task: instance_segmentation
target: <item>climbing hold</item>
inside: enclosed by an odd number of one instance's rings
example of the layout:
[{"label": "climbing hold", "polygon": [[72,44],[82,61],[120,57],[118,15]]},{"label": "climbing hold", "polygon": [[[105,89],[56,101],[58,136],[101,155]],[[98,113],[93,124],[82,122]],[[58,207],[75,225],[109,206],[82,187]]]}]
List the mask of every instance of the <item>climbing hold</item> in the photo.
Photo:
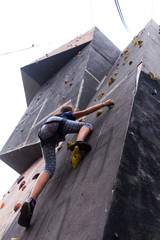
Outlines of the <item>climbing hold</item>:
[{"label": "climbing hold", "polygon": [[125,65],[127,61],[123,61],[125,62],[121,65]]},{"label": "climbing hold", "polygon": [[123,56],[123,53],[121,53],[121,56]]},{"label": "climbing hold", "polygon": [[113,233],[113,237],[114,239],[118,239],[118,235],[115,231],[115,233]]},{"label": "climbing hold", "polygon": [[152,93],[152,95],[156,95],[157,94],[157,90],[155,88]]},{"label": "climbing hold", "polygon": [[119,62],[117,65],[118,68],[119,64]]},{"label": "climbing hold", "polygon": [[128,51],[124,53],[126,54],[124,55],[127,55],[131,52]]},{"label": "climbing hold", "polygon": [[18,184],[24,179],[24,176],[20,177],[17,181],[17,185]]},{"label": "climbing hold", "polygon": [[11,238],[11,240],[22,240],[19,238]]},{"label": "climbing hold", "polygon": [[20,132],[23,132],[23,129],[21,129]]},{"label": "climbing hold", "polygon": [[144,41],[138,41],[138,45],[141,45],[143,42]]},{"label": "climbing hold", "polygon": [[22,187],[22,192],[26,187],[26,185],[25,185],[23,186]]},{"label": "climbing hold", "polygon": [[129,64],[130,65],[134,62],[130,61]]},{"label": "climbing hold", "polygon": [[99,110],[98,112],[97,110],[96,117],[97,117],[101,115],[103,111],[104,110]]},{"label": "climbing hold", "polygon": [[103,93],[102,93],[98,96],[98,100],[105,94]]},{"label": "climbing hold", "polygon": [[64,96],[62,97],[63,101],[66,97]]},{"label": "climbing hold", "polygon": [[137,44],[137,41],[135,41],[133,45],[134,48]]},{"label": "climbing hold", "polygon": [[118,73],[119,72],[114,72],[115,77]]},{"label": "climbing hold", "polygon": [[68,82],[69,81],[65,80],[64,83],[67,84]]},{"label": "climbing hold", "polygon": [[41,97],[37,98],[37,101],[41,100],[40,99],[40,98]]},{"label": "climbing hold", "polygon": [[19,190],[25,185],[25,181],[24,181],[20,184],[19,189]]},{"label": "climbing hold", "polygon": [[84,119],[80,119],[79,122],[86,122]]},{"label": "climbing hold", "polygon": [[74,78],[71,79],[74,80]]},{"label": "climbing hold", "polygon": [[72,73],[75,74],[75,72]]},{"label": "climbing hold", "polygon": [[109,87],[116,79],[112,77],[111,76],[108,83]]},{"label": "climbing hold", "polygon": [[129,56],[125,56],[124,60],[126,60],[128,57]]},{"label": "climbing hold", "polygon": [[41,173],[39,173],[35,174],[32,178],[32,180],[33,180],[37,179],[40,174]]},{"label": "climbing hold", "polygon": [[113,108],[114,106],[114,104],[111,104],[107,106],[109,109],[109,110]]},{"label": "climbing hold", "polygon": [[14,207],[14,211],[16,212],[21,206],[21,203],[17,203]]},{"label": "climbing hold", "polygon": [[140,48],[144,45],[142,44],[140,44],[139,47]]},{"label": "climbing hold", "polygon": [[119,60],[121,60],[120,56],[118,59]]},{"label": "climbing hold", "polygon": [[68,84],[71,86],[74,84],[72,83]]},{"label": "climbing hold", "polygon": [[128,47],[125,51],[124,49],[124,54],[125,54],[129,51]]},{"label": "climbing hold", "polygon": [[77,53],[80,54],[82,52],[80,51]]},{"label": "climbing hold", "polygon": [[62,147],[62,145],[58,147],[57,150],[58,151],[60,151]]},{"label": "climbing hold", "polygon": [[0,208],[1,210],[5,205],[5,203],[3,201]]},{"label": "climbing hold", "polygon": [[156,75],[151,72],[149,72],[149,75],[152,80],[156,80],[156,81],[160,82],[160,80],[159,76]]}]

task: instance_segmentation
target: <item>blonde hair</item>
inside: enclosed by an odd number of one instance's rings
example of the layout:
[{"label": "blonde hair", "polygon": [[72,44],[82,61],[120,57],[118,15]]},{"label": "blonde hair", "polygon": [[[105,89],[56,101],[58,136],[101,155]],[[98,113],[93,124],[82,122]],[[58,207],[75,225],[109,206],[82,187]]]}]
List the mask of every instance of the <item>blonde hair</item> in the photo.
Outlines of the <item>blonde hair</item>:
[{"label": "blonde hair", "polygon": [[73,112],[74,110],[74,106],[72,105],[68,105],[61,107],[60,111],[55,114],[55,116],[58,116],[64,113],[65,112]]}]

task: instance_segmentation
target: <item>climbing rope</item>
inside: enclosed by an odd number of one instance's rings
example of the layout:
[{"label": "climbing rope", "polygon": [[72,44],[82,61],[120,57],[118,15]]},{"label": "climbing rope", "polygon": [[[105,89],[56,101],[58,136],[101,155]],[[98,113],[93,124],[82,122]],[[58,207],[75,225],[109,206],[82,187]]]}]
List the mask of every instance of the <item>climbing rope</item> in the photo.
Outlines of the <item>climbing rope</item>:
[{"label": "climbing rope", "polygon": [[119,4],[118,0],[114,0],[115,2],[116,7],[118,11],[118,13],[125,28],[129,34],[131,34],[129,29],[125,22],[121,9]]}]

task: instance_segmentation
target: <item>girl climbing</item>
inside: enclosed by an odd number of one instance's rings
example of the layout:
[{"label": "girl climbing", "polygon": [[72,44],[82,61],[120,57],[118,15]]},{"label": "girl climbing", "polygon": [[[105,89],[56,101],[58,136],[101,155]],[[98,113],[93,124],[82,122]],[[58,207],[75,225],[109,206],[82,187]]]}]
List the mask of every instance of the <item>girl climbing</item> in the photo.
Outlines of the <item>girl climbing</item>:
[{"label": "girl climbing", "polygon": [[115,103],[110,99],[102,103],[93,106],[81,111],[74,112],[73,107],[68,105],[61,108],[60,112],[53,116],[47,119],[47,120],[40,129],[38,135],[40,139],[41,144],[41,148],[45,163],[45,167],[43,172],[40,175],[37,180],[34,188],[28,201],[23,203],[18,221],[18,224],[25,227],[29,227],[34,208],[36,204],[36,200],[49,180],[53,175],[55,171],[56,167],[56,161],[55,148],[58,142],[62,141],[62,140],[66,134],[74,133],[78,133],[76,140],[76,142],[71,145],[70,148],[73,152],[75,146],[77,146],[81,149],[79,150],[88,151],[92,148],[85,140],[85,139],[92,130],[92,125],[88,123],[84,122],[75,121],[75,120],[92,113],[103,107],[108,106]]}]

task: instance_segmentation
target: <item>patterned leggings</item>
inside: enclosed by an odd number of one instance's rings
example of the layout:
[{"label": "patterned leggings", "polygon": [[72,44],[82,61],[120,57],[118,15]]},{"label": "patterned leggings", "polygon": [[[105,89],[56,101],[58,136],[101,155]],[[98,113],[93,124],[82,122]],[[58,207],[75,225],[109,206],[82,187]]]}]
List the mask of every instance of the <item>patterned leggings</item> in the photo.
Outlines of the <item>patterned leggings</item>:
[{"label": "patterned leggings", "polygon": [[[88,123],[82,122],[78,122],[70,120],[67,120],[60,131],[60,132],[57,133],[58,125],[59,127],[59,122],[57,122],[58,117],[52,117],[53,122],[51,122],[48,124],[44,124],[41,129],[41,136],[39,137],[43,137],[43,139],[50,137],[54,137],[51,142],[47,143],[45,146],[41,147],[43,156],[45,161],[45,165],[44,172],[47,172],[52,177],[55,171],[56,167],[56,158],[55,149],[56,143],[62,139],[62,135],[63,136],[70,133],[78,133],[81,127],[85,126],[89,128],[92,132],[92,125]],[[53,121],[56,120],[56,122]]]}]

